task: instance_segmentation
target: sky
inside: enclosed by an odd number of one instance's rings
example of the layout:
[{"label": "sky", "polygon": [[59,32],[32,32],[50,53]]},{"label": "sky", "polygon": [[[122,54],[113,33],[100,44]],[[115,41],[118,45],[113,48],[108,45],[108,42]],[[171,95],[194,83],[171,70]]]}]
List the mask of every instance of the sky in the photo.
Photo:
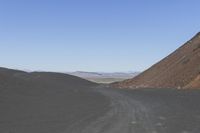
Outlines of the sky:
[{"label": "sky", "polygon": [[16,69],[39,71],[56,71],[60,72],[77,71],[119,72],[136,71],[143,71],[172,52],[183,44],[198,32],[200,31],[200,18],[199,14],[200,10],[200,0],[0,0],[0,67],[6,67]]}]

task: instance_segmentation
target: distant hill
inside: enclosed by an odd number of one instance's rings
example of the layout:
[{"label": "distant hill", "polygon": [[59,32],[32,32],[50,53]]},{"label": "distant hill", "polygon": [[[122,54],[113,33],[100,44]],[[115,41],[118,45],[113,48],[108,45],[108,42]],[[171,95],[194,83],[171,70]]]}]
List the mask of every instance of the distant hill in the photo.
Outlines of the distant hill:
[{"label": "distant hill", "polygon": [[200,88],[200,33],[194,36],[194,37],[179,48],[174,52],[150,68],[134,78],[121,82],[115,83],[114,82],[113,86],[123,88],[177,88],[181,89],[190,88]]},{"label": "distant hill", "polygon": [[68,74],[80,77],[88,80],[91,81],[98,83],[110,83],[114,82],[121,81],[132,78],[139,74],[139,72],[126,72],[128,73],[122,72],[107,73],[99,72],[89,72],[78,71],[69,73]]}]

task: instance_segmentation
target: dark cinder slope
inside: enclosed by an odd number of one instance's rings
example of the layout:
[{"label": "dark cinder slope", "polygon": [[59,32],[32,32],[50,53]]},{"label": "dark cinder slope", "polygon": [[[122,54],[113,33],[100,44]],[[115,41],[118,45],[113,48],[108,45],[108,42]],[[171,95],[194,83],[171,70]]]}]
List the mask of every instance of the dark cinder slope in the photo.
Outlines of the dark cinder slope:
[{"label": "dark cinder slope", "polygon": [[113,84],[113,86],[123,88],[200,88],[200,33],[199,33],[195,36],[189,41],[179,48],[174,52],[165,58],[161,61],[154,65],[150,68],[134,78],[129,80],[125,80],[125,81]]},{"label": "dark cinder slope", "polygon": [[76,120],[82,119],[86,116],[90,116],[92,111],[93,111],[102,109],[105,105],[105,98],[101,95],[93,91],[92,87],[98,85],[88,81],[77,77],[66,75],[66,74],[42,72],[28,73],[21,71],[12,70],[10,69],[0,68],[0,133],[60,133],[66,130],[67,127],[72,124]]}]

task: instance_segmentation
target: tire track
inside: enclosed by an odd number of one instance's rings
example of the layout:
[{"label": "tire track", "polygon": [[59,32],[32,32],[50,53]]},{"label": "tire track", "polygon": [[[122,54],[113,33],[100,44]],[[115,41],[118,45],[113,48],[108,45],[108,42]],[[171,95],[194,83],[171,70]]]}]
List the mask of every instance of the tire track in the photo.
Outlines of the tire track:
[{"label": "tire track", "polygon": [[[107,89],[106,89],[99,88],[95,90],[96,91],[109,99],[110,105],[108,111],[102,115],[97,116],[95,116],[99,114],[99,110],[91,115],[90,116],[86,116],[86,119],[82,119],[81,121],[75,122],[73,126],[72,126],[68,129],[66,133],[70,132],[71,133],[157,133],[151,121],[149,111],[147,108],[138,101],[135,100],[129,96],[125,93],[117,90],[107,88]],[[93,117],[97,117],[94,120]]]}]

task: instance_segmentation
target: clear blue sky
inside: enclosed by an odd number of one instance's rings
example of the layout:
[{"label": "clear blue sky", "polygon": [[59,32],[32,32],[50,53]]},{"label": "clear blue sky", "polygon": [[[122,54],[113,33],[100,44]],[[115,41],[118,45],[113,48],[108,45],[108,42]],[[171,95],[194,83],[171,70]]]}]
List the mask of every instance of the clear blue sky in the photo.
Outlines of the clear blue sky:
[{"label": "clear blue sky", "polygon": [[142,71],[158,61],[180,46],[195,34],[200,31],[200,1],[198,0],[0,0],[0,66],[5,67],[23,69],[53,71],[74,71],[78,70],[85,71],[103,71],[107,72],[120,71]]}]

